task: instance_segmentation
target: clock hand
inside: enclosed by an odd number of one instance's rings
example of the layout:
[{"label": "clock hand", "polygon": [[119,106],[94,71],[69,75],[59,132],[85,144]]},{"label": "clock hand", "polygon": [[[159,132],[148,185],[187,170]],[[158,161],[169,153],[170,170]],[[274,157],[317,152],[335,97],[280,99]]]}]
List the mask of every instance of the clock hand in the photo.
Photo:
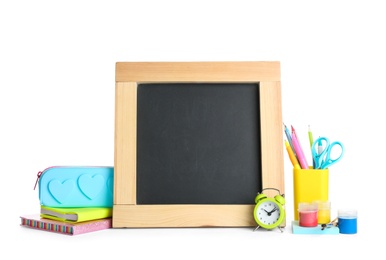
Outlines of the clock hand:
[{"label": "clock hand", "polygon": [[277,208],[275,206],[273,210],[268,213],[271,214],[277,210]]}]

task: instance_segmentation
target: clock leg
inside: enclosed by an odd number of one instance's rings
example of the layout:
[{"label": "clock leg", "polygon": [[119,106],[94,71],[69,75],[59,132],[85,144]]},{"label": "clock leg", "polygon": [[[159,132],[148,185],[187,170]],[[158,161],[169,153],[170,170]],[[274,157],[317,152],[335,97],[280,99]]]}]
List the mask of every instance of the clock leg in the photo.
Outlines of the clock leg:
[{"label": "clock leg", "polygon": [[255,230],[259,229],[260,226],[258,226],[252,231],[257,231]]}]

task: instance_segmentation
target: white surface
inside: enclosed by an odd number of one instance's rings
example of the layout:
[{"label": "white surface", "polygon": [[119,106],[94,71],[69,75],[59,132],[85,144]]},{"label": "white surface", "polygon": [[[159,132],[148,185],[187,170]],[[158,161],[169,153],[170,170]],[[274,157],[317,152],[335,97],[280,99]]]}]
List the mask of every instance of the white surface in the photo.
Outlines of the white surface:
[{"label": "white surface", "polygon": [[[2,1],[0,5],[0,155],[2,167],[1,196],[2,209],[1,218],[3,239],[0,254],[36,258],[41,258],[40,250],[53,254],[63,247],[68,251],[71,247],[82,257],[99,259],[117,257],[153,259],[264,258],[290,257],[324,259],[328,257],[384,255],[380,240],[375,237],[383,234],[384,202],[384,140],[383,131],[385,104],[384,100],[386,44],[384,33],[386,20],[383,1],[321,1],[317,4],[310,1],[222,1],[196,1],[177,1],[85,1],[66,1],[59,4],[52,1]],[[276,230],[270,232],[236,228],[190,229],[131,229],[109,230],[72,237],[36,231],[19,227],[19,215],[39,212],[38,191],[33,189],[38,171],[52,165],[113,165],[115,61],[241,61],[245,60],[262,61],[281,61],[282,76],[283,120],[288,125],[294,125],[304,147],[308,144],[307,131],[310,124],[315,136],[324,135],[343,142],[347,148],[343,160],[330,169],[330,196],[333,218],[341,207],[358,209],[358,235],[319,236],[292,235],[289,224],[283,234]],[[292,167],[285,152],[285,192],[287,200],[287,223],[293,219],[292,180]],[[65,259],[65,253],[60,253],[56,259]]]}]

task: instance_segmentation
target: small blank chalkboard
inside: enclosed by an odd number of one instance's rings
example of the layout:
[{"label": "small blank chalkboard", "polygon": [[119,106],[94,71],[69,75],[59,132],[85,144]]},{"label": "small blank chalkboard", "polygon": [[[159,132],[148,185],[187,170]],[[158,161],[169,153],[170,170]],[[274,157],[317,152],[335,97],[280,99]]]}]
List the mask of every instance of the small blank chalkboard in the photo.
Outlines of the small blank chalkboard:
[{"label": "small blank chalkboard", "polygon": [[255,226],[253,215],[254,199],[257,193],[268,187],[279,189],[284,193],[280,66],[278,62],[160,62],[151,63],[121,62],[116,65],[115,149],[113,227],[166,227]]}]

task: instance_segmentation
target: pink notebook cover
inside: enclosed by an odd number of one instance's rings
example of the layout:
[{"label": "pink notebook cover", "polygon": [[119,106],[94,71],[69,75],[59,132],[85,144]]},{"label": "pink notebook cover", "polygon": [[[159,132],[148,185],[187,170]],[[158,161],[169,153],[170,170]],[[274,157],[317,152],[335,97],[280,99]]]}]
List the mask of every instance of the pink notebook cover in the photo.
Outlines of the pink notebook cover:
[{"label": "pink notebook cover", "polygon": [[77,235],[97,231],[107,229],[112,227],[112,218],[108,218],[89,221],[77,223],[70,223],[64,222],[43,218],[42,219],[38,213],[34,215],[27,215],[21,216],[21,226],[40,230],[69,235]]}]

